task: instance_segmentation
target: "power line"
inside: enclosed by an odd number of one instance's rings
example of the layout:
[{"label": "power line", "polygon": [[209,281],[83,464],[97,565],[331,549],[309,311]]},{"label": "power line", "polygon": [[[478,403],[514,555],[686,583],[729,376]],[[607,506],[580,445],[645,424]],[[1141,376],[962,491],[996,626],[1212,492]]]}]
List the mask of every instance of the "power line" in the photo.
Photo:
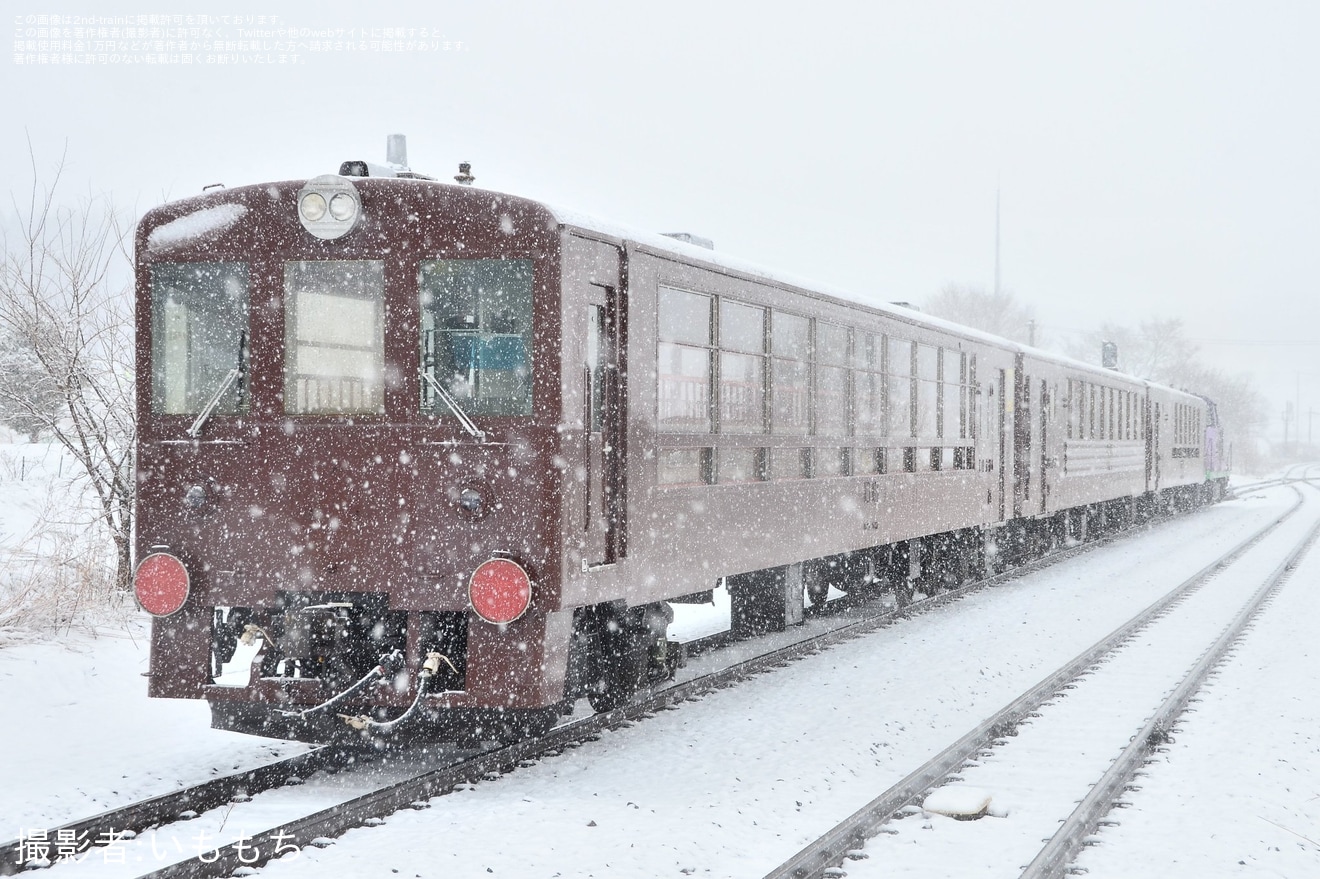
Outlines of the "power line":
[{"label": "power line", "polygon": [[[1200,344],[1221,344],[1225,345],[1268,346],[1284,345],[1297,346],[1320,346],[1320,340],[1293,339],[1275,340],[1247,339],[1214,339],[1183,336],[1179,337],[1184,341]],[[1056,332],[1084,335],[1100,335],[1102,332],[1100,328],[1085,329],[1042,324],[1041,327]]]},{"label": "power line", "polygon": [[1257,340],[1235,339],[1211,339],[1189,338],[1188,341],[1206,344],[1245,345],[1272,345],[1315,346],[1320,344],[1320,340]]}]

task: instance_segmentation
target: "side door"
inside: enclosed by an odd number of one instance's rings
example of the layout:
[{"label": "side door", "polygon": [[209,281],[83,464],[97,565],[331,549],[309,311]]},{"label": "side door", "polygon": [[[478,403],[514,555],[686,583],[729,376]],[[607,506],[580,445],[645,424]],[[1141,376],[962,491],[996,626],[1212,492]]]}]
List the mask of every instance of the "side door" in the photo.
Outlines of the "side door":
[{"label": "side door", "polygon": [[1039,502],[1038,512],[1046,514],[1050,489],[1049,475],[1050,463],[1049,445],[1051,438],[1049,429],[1052,398],[1047,379],[1041,379],[1039,383],[1039,395],[1038,444],[1036,458],[1039,468],[1038,486]]},{"label": "side door", "polygon": [[1161,441],[1161,405],[1157,402],[1152,404],[1153,413],[1148,436],[1148,446],[1150,453],[1148,468],[1148,491],[1159,491],[1161,487],[1161,458],[1162,454]]},{"label": "side door", "polygon": [[1016,483],[1014,454],[1013,449],[1016,373],[1014,369],[999,369],[998,374],[998,402],[996,406],[996,421],[998,469],[998,521],[1004,521],[1012,515],[1012,496]]},{"label": "side door", "polygon": [[585,322],[585,359],[581,374],[585,410],[583,415],[587,441],[583,444],[586,493],[582,520],[586,544],[583,565],[588,570],[598,570],[615,564],[626,554],[626,473],[624,447],[626,439],[626,403],[622,332],[625,322],[626,300],[617,286],[592,283],[586,292],[584,313],[580,316]]},{"label": "side door", "polygon": [[1011,450],[1008,456],[1012,463],[1012,473],[1007,476],[1012,493],[1011,514],[1014,519],[1024,515],[1024,504],[1031,496],[1032,465],[1031,456],[1033,433],[1030,387],[1031,379],[1025,373],[1023,358],[1020,354],[1015,357],[1015,368],[1009,371],[1006,393],[1011,396],[1011,410],[1008,427],[1011,432]]}]

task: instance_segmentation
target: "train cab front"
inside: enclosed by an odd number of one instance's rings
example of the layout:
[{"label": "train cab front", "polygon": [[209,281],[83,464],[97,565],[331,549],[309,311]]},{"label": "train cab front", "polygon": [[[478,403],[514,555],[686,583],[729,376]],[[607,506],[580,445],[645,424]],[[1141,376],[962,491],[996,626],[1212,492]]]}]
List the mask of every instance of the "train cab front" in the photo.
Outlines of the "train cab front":
[{"label": "train cab front", "polygon": [[431,737],[514,722],[542,723],[562,699],[573,612],[559,609],[557,540],[562,459],[559,455],[558,255],[553,223],[540,206],[499,194],[415,180],[326,177],[230,190],[164,206],[145,216],[137,235],[138,444],[137,598],[154,617],[149,691],[152,696],[209,699],[217,727],[312,740],[416,731]]}]

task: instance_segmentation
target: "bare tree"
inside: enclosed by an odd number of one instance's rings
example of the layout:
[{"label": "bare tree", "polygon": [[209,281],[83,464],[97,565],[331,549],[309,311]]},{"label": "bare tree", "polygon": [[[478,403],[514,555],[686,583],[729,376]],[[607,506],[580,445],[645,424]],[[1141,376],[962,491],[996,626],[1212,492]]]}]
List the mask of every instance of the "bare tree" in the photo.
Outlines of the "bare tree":
[{"label": "bare tree", "polygon": [[0,385],[24,389],[21,404],[17,404],[0,392],[0,423],[18,433],[27,434],[34,442],[40,440],[52,422],[57,420],[62,409],[62,397],[33,350],[21,339],[8,334],[0,338]]},{"label": "bare tree", "polygon": [[1011,291],[988,292],[982,288],[953,285],[949,285],[922,303],[926,313],[999,336],[1021,342],[1039,344],[1039,339],[1033,340],[1032,335],[1035,322],[1034,309],[1019,302]]},{"label": "bare tree", "polygon": [[24,199],[10,193],[15,215],[12,230],[5,233],[0,275],[0,332],[26,367],[21,372],[0,374],[0,402],[11,418],[20,417],[31,432],[45,433],[67,450],[80,466],[96,497],[99,516],[114,546],[116,562],[115,582],[123,587],[129,581],[134,477],[132,458],[135,437],[133,336],[129,226],[106,197],[88,196],[71,205],[58,202],[56,193],[64,165],[63,157],[56,165],[49,185],[43,187],[33,153],[32,184]]}]

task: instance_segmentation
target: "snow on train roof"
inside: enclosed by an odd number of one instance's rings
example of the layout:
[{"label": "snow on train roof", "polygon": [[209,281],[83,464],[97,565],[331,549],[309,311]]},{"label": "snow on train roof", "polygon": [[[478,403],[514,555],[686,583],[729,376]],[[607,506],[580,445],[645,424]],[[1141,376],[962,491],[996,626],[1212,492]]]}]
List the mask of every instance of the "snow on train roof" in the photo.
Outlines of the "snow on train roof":
[{"label": "snow on train roof", "polygon": [[1124,373],[1119,373],[1063,355],[994,335],[983,331],[888,302],[868,299],[853,291],[768,268],[761,264],[695,245],[658,233],[604,220],[575,210],[541,202],[561,224],[617,239],[633,241],[651,250],[671,253],[688,261],[703,262],[741,274],[761,278],[777,285],[800,289],[834,299],[849,305],[859,305],[899,320],[996,346],[1008,351],[1054,361],[1091,374],[1112,379],[1116,375],[1133,382],[1178,393],[1191,393]]},{"label": "snow on train roof", "polygon": [[148,235],[147,246],[150,251],[163,250],[190,242],[200,237],[222,231],[240,220],[249,211],[245,205],[234,203],[224,203],[198,209],[157,226]]}]

